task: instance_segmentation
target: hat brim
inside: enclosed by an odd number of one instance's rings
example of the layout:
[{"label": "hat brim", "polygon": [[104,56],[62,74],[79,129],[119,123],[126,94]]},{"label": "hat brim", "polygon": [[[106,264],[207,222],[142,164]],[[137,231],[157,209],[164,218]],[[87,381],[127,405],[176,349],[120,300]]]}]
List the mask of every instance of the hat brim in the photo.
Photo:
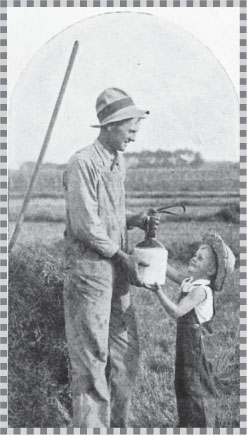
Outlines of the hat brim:
[{"label": "hat brim", "polygon": [[105,126],[111,123],[112,123],[129,119],[135,119],[133,118],[144,119],[150,112],[147,110],[141,110],[134,106],[129,106],[120,110],[104,119],[100,124],[91,125],[91,127],[95,128],[99,128],[103,126]]},{"label": "hat brim", "polygon": [[228,275],[233,272],[235,263],[235,257],[230,248],[229,248],[218,234],[209,234],[204,235],[202,242],[211,246],[216,255],[217,259],[217,273],[216,278],[214,282],[215,290],[219,292],[222,290],[225,280]]}]

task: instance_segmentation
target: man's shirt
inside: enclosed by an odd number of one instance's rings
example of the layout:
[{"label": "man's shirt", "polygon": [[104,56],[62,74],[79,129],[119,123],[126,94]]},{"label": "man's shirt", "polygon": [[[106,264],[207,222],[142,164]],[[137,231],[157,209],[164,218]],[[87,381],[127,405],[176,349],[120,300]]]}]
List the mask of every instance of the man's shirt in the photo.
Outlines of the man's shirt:
[{"label": "man's shirt", "polygon": [[93,144],[74,154],[70,160],[66,171],[64,175],[64,181],[66,208],[66,248],[67,256],[79,258],[86,248],[92,249],[101,255],[109,258],[113,256],[119,248],[126,250],[127,246],[126,216],[125,207],[125,191],[124,187],[125,173],[125,165],[123,156],[117,152],[115,156],[107,150],[97,139]]}]

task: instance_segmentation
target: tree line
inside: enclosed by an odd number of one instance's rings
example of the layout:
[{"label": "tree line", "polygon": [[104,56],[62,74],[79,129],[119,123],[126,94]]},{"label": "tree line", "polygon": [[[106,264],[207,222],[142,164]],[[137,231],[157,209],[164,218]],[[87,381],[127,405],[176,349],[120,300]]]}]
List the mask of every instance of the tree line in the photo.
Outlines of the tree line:
[{"label": "tree line", "polygon": [[[138,152],[125,152],[124,154],[126,161],[127,168],[143,168],[162,167],[166,168],[181,167],[185,166],[186,167],[197,168],[203,165],[204,161],[200,153],[187,149],[180,149],[173,151],[167,151],[159,149],[155,151],[145,150]],[[41,167],[42,170],[51,170],[58,169],[63,170],[66,168],[66,164],[43,163]],[[35,162],[24,162],[19,169],[22,171],[33,171],[35,166]]]}]

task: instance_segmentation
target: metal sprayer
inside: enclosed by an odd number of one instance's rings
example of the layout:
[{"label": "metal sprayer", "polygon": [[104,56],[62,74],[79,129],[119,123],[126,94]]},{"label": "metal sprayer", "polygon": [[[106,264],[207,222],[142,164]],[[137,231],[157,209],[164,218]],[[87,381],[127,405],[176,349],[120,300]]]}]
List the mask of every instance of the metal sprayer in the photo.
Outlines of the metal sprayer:
[{"label": "metal sprayer", "polygon": [[[154,225],[154,220],[152,216],[148,216],[146,219],[145,240],[137,244],[134,249],[134,255],[137,261],[142,261],[150,265],[146,267],[139,266],[139,272],[141,280],[147,284],[155,284],[164,285],[165,281],[167,265],[168,252],[162,243],[157,240],[156,235],[156,231]],[[181,215],[185,213],[185,206],[182,204],[175,204],[173,205],[165,206],[157,209],[158,213],[164,214]],[[171,209],[175,209],[172,212]]]}]

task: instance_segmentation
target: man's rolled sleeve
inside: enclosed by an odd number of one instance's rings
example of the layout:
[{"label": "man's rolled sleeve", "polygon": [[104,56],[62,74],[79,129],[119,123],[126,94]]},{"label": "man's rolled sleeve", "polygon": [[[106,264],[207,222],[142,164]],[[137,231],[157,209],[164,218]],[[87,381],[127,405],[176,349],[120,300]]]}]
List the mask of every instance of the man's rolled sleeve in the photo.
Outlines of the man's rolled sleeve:
[{"label": "man's rolled sleeve", "polygon": [[86,160],[75,160],[71,165],[68,171],[67,185],[68,203],[69,214],[73,233],[75,237],[105,257],[111,257],[116,253],[119,248],[117,244],[110,239],[102,225],[101,221],[98,215],[97,182],[97,175],[94,170]]}]

